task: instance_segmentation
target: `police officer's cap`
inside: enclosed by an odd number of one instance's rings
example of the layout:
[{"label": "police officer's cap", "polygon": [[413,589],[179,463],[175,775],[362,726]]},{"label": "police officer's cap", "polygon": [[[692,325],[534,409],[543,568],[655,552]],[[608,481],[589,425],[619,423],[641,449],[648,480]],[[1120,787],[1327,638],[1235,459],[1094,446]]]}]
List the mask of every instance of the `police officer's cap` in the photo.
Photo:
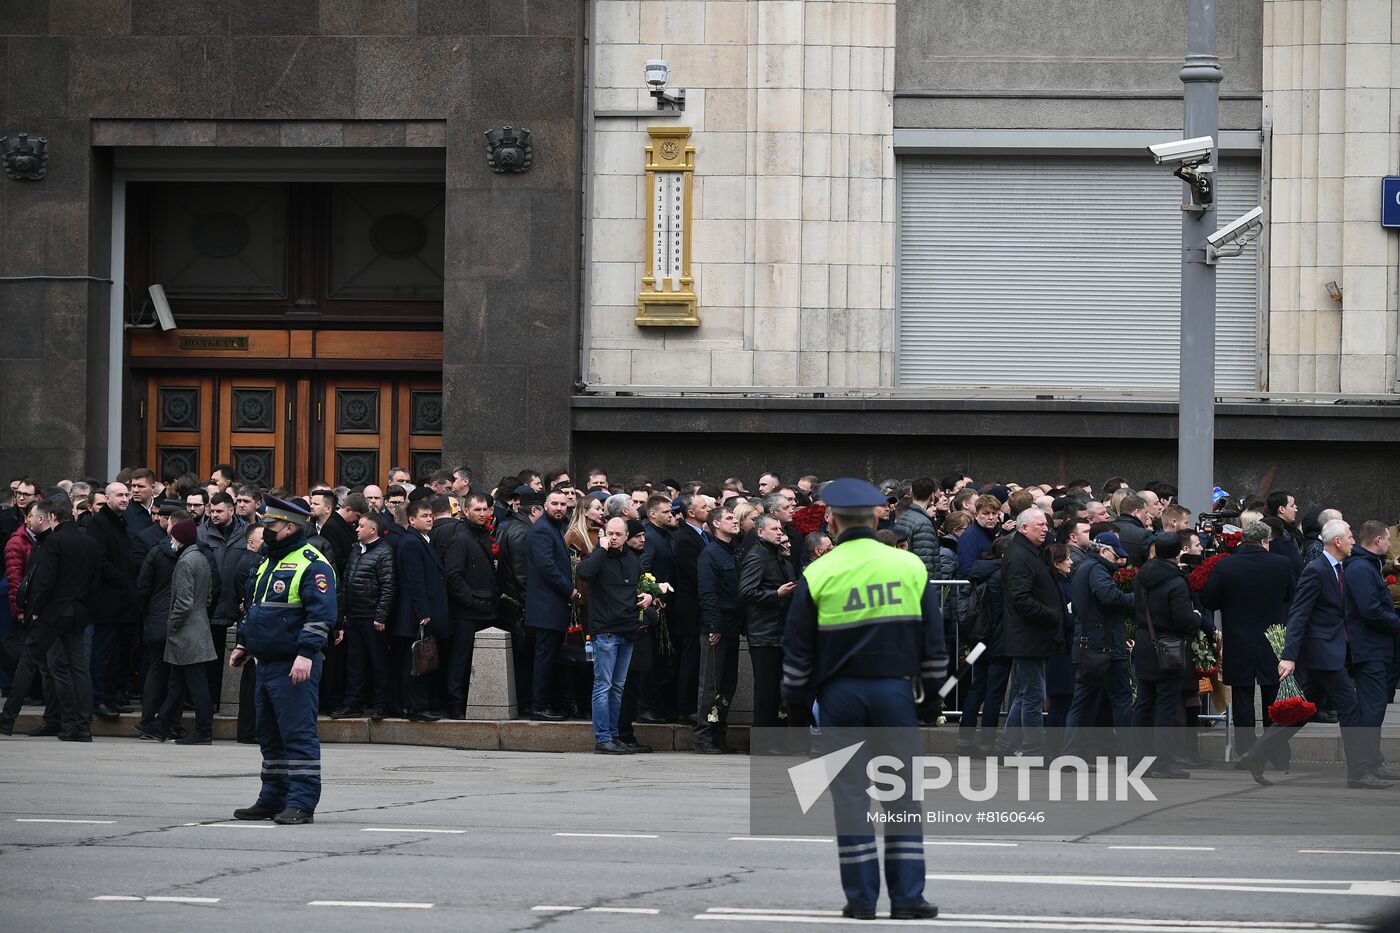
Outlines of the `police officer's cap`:
[{"label": "police officer's cap", "polygon": [[299,526],[304,526],[309,522],[311,515],[308,509],[292,502],[268,495],[264,497],[264,510],[259,521],[264,523],[276,521],[284,521]]},{"label": "police officer's cap", "polygon": [[842,478],[831,481],[822,488],[822,501],[831,508],[840,510],[870,508],[887,505],[887,496],[873,485],[863,480],[851,478]]}]

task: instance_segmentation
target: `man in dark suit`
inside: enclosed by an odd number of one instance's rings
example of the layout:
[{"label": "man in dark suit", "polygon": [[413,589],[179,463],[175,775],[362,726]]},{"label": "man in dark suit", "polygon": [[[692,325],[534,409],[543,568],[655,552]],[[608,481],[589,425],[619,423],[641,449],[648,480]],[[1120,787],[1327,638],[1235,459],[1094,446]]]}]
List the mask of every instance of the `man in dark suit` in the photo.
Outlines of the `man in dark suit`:
[{"label": "man in dark suit", "polygon": [[89,613],[104,559],[101,547],[75,526],[67,500],[57,502],[41,501],[33,507],[43,521],[34,553],[26,609],[34,618],[9,699],[0,715],[0,734],[11,735],[15,718],[37,672],[39,658],[46,658],[60,709],[63,730],[57,736],[61,741],[91,742],[90,723],[92,712],[92,692],[84,632],[91,620]]},{"label": "man in dark suit", "polygon": [[544,513],[530,528],[527,535],[528,549],[524,625],[533,632],[535,649],[532,679],[531,718],[536,720],[559,721],[567,717],[559,709],[559,656],[571,617],[570,606],[579,599],[573,580],[570,557],[563,535],[569,508],[567,494],[560,490],[551,490],[545,499]]},{"label": "man in dark suit", "polygon": [[491,552],[492,543],[487,523],[492,514],[492,499],[484,493],[470,493],[464,500],[462,518],[452,518],[450,498],[446,495],[435,495],[429,499],[435,513],[431,540],[443,563],[452,631],[443,656],[446,718],[463,720],[470,697],[470,679],[476,633],[496,624],[498,592]]},{"label": "man in dark suit", "polygon": [[95,713],[105,718],[115,718],[125,711],[121,706],[122,694],[130,675],[130,652],[132,645],[136,603],[136,571],[132,559],[131,542],[123,516],[130,504],[130,491],[125,484],[113,482],[106,487],[106,504],[94,516],[86,531],[98,543],[104,555],[103,572],[93,610],[94,629],[91,652],[91,674]]},{"label": "man in dark suit", "polygon": [[[1270,528],[1264,522],[1251,522],[1244,528],[1241,545],[1229,558],[1216,562],[1201,597],[1206,608],[1220,613],[1223,644],[1223,681],[1233,688],[1232,714],[1237,731],[1236,748],[1241,755],[1255,744],[1254,697],[1256,683],[1260,694],[1265,728],[1271,724],[1266,710],[1278,698],[1278,659],[1265,636],[1269,626],[1286,624],[1288,607],[1295,590],[1295,576],[1288,558],[1270,552]],[[1281,766],[1286,762],[1286,750],[1279,752],[1285,757],[1274,762]]]},{"label": "man in dark suit", "polygon": [[1297,671],[1299,684],[1305,696],[1312,698],[1320,685],[1334,705],[1341,725],[1343,744],[1347,759],[1348,787],[1359,789],[1385,789],[1393,785],[1370,774],[1372,765],[1360,740],[1361,714],[1355,687],[1347,676],[1346,665],[1348,634],[1344,618],[1345,592],[1343,562],[1351,554],[1355,541],[1349,525],[1337,519],[1324,526],[1321,537],[1324,545],[1323,556],[1305,566],[1289,614],[1286,639],[1279,667],[1281,679]]},{"label": "man in dark suit", "polygon": [[1345,616],[1352,675],[1355,685],[1361,721],[1361,738],[1372,775],[1382,780],[1400,779],[1400,774],[1385,768],[1380,749],[1380,732],[1388,697],[1388,671],[1394,657],[1396,639],[1400,634],[1400,615],[1396,612],[1382,573],[1382,566],[1390,545],[1390,531],[1383,522],[1372,520],[1362,524],[1359,542],[1344,563]]},{"label": "man in dark suit", "polygon": [[451,632],[443,565],[429,538],[433,525],[433,509],[428,499],[420,499],[407,506],[408,528],[400,535],[395,554],[399,596],[393,633],[398,639],[401,658],[403,707],[409,720],[423,722],[436,721],[442,717],[431,710],[427,676],[413,676],[411,644],[424,632],[431,633],[435,638],[446,639]]},{"label": "man in dark suit", "polygon": [[700,555],[710,538],[704,526],[715,503],[709,496],[697,493],[680,496],[672,506],[681,519],[672,535],[673,579],[674,592],[670,606],[676,639],[679,665],[675,675],[677,690],[677,712],[679,720],[694,725],[698,697],[700,656],[700,612],[697,567]]},{"label": "man in dark suit", "polygon": [[[631,709],[630,703],[635,702],[637,721],[649,723],[668,723],[674,715],[674,701],[668,657],[660,653],[660,638],[648,638],[638,649],[650,652],[648,668],[635,663],[625,686],[624,709]],[[642,572],[652,574],[658,583],[673,586],[674,568],[672,541],[677,515],[671,511],[671,499],[663,494],[651,494],[645,505],[644,539],[645,545],[641,557]],[[668,613],[663,624],[671,627],[667,634],[674,644],[674,623]],[[663,600],[669,604],[671,600],[669,593]]]}]

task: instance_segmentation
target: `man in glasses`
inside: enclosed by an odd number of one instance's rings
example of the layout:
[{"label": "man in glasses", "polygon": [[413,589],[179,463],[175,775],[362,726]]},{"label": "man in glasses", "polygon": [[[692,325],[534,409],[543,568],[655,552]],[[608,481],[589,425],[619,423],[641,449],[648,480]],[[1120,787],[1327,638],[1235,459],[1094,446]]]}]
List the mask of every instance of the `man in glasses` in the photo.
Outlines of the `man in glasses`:
[{"label": "man in glasses", "polygon": [[203,488],[193,490],[185,495],[185,509],[196,522],[200,524],[204,522],[207,511],[208,495]]},{"label": "man in glasses", "polygon": [[0,512],[0,541],[7,541],[14,532],[25,523],[25,514],[29,506],[38,499],[39,485],[35,479],[28,477],[11,481],[11,506]]}]

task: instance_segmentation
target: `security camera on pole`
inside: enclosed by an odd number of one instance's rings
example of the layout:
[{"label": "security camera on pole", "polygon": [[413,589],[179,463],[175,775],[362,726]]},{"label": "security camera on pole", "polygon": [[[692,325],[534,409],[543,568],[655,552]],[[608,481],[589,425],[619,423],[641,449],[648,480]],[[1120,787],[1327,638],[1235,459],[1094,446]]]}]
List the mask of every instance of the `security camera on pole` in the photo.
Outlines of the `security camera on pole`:
[{"label": "security camera on pole", "polygon": [[1179,76],[1184,85],[1184,141],[1149,147],[1158,164],[1176,164],[1175,174],[1184,180],[1186,199],[1182,206],[1182,246],[1178,452],[1178,500],[1203,509],[1208,507],[1213,486],[1216,282],[1214,265],[1207,262],[1207,236],[1215,232],[1213,173],[1217,165],[1218,149],[1213,144],[1219,133],[1218,86],[1223,76],[1216,52],[1216,0],[1189,0],[1187,55]]}]

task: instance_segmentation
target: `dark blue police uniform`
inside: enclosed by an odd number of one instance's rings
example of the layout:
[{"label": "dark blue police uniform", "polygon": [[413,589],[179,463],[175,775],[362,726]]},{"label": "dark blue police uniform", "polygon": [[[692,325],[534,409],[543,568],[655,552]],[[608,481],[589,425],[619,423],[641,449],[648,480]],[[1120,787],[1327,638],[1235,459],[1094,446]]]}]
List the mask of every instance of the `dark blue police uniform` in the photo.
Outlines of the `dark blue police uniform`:
[{"label": "dark blue police uniform", "polygon": [[[276,541],[268,534],[267,555],[250,580],[246,601],[247,613],[238,630],[238,644],[256,659],[255,698],[257,736],[262,752],[262,786],[254,812],[301,811],[312,814],[320,799],[320,753],[317,714],[324,648],[337,616],[336,580],[329,560],[306,541],[305,531],[300,529],[288,538]],[[262,522],[287,521],[304,525],[310,512],[269,496]],[[291,668],[299,656],[312,661],[310,676],[298,685],[291,680]]]},{"label": "dark blue police uniform", "polygon": [[[948,662],[938,591],[928,585],[927,569],[917,555],[878,543],[873,528],[858,526],[841,533],[832,552],[808,565],[793,597],[783,636],[783,698],[792,709],[808,706],[814,692],[819,699],[824,742],[830,735],[840,745],[843,726],[851,744],[863,743],[831,785],[836,818],[839,869],[847,903],[843,913],[848,917],[872,920],[880,888],[879,857],[869,822],[866,765],[873,753],[888,752],[908,762],[918,750],[915,679],[929,695],[946,675]],[[923,836],[886,832],[884,866],[890,891],[891,919],[936,918],[938,909],[924,900]],[[822,489],[822,500],[833,509],[870,510],[885,504],[885,497],[868,482],[840,478]],[[893,825],[904,825],[920,808],[906,795],[883,806]]]}]

